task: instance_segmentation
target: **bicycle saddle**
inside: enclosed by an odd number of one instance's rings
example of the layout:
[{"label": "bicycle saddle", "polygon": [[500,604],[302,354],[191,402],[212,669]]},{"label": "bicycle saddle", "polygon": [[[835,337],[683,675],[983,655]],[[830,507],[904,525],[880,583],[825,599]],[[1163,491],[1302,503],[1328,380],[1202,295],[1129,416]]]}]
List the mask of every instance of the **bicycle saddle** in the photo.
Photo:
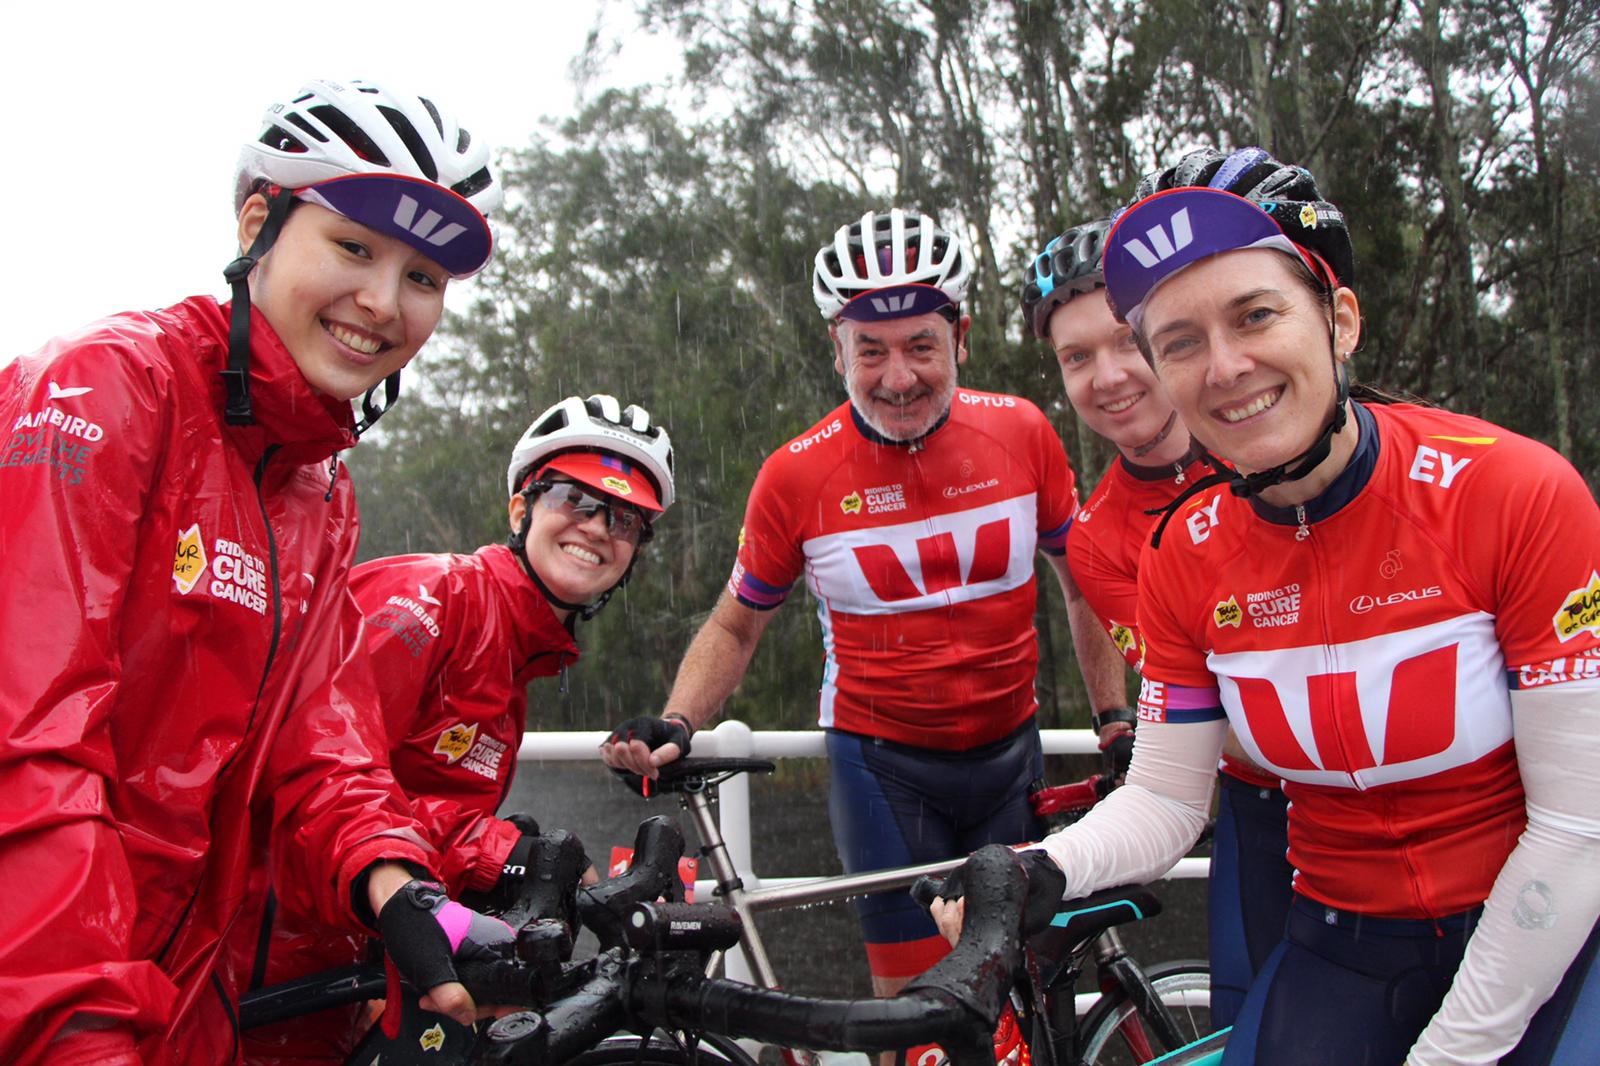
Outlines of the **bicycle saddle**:
[{"label": "bicycle saddle", "polygon": [[1162,911],[1161,901],[1147,885],[1131,885],[1102,890],[1082,898],[1064,901],[1048,928],[1034,938],[1035,945],[1041,940],[1050,943],[1075,944],[1086,940],[1111,927],[1153,917]]},{"label": "bicycle saddle", "polygon": [[718,783],[742,772],[767,773],[774,772],[775,764],[769,760],[731,757],[690,757],[676,760],[661,767],[657,779],[649,780],[628,771],[612,769],[632,790],[647,798],[664,793],[694,792]]}]

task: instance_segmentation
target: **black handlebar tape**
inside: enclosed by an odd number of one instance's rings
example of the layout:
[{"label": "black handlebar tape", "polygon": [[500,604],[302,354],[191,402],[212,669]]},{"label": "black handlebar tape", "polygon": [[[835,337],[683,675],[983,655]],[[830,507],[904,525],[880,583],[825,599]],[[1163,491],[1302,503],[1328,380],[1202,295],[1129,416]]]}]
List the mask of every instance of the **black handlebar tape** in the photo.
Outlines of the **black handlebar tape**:
[{"label": "black handlebar tape", "polygon": [[665,897],[671,899],[681,895],[678,885],[677,864],[684,847],[682,833],[673,821],[663,816],[654,816],[641,823],[635,837],[633,862],[629,871],[578,892],[578,910],[582,924],[596,933],[602,949],[619,946],[625,941],[624,916],[629,905]]},{"label": "black handlebar tape", "polygon": [[962,1005],[934,991],[907,992],[890,999],[830,999],[798,995],[724,979],[700,979],[658,984],[637,990],[631,1003],[637,1014],[654,1024],[703,1030],[734,1037],[744,1037],[790,1047],[878,1052],[936,1042],[947,1049],[971,1043],[976,1034],[991,1066],[993,1062],[992,1027],[987,1030]]},{"label": "black handlebar tape", "polygon": [[725,950],[740,942],[742,923],[737,912],[722,904],[697,903],[639,903],[629,909],[626,922],[627,943],[636,950],[650,952],[673,951],[706,951]]},{"label": "black handlebar tape", "polygon": [[964,919],[959,941],[948,955],[927,972],[908,983],[906,991],[938,991],[958,1001],[986,1021],[991,1033],[1021,959],[1021,925],[1029,882],[1017,854],[1003,845],[991,844],[976,851],[962,868],[965,891]]}]

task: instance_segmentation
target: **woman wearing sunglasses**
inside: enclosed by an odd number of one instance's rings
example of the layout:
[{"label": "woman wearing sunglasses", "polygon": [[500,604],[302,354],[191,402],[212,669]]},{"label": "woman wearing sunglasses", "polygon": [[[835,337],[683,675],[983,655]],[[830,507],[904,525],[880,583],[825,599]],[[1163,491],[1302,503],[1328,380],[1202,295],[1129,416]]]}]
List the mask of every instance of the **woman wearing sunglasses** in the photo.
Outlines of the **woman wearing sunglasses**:
[{"label": "woman wearing sunglasses", "polygon": [[[673,452],[668,434],[641,408],[596,395],[563,399],[536,418],[514,447],[507,472],[509,540],[469,554],[419,554],[373,560],[352,570],[351,588],[365,616],[364,637],[375,667],[394,774],[440,855],[439,871],[452,893],[484,893],[509,898],[529,865],[531,842],[518,822],[494,816],[511,785],[527,712],[526,688],[536,678],[557,675],[578,658],[575,623],[592,617],[628,579],[655,521],[674,500]],[[355,1018],[345,1013],[311,1027],[306,1020],[251,1032],[250,1062],[342,1061],[359,1034]],[[272,934],[267,984],[358,960],[359,946],[287,921]]]}]

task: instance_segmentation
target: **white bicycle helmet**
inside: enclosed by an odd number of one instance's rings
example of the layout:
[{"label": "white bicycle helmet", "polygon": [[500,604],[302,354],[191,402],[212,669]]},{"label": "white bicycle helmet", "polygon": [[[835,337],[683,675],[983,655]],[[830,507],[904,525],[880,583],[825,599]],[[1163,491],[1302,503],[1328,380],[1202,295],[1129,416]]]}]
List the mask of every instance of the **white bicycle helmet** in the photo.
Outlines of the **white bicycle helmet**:
[{"label": "white bicycle helmet", "polygon": [[[823,317],[832,321],[858,296],[880,289],[903,286],[927,286],[939,291],[951,303],[958,303],[965,297],[972,274],[971,262],[957,237],[939,227],[932,217],[895,208],[885,213],[869,212],[858,221],[840,228],[815,257],[812,294]],[[902,303],[878,310],[880,316],[921,311],[923,303]]]},{"label": "white bicycle helmet", "polygon": [[561,453],[585,449],[611,453],[637,464],[652,481],[663,512],[675,499],[672,443],[664,428],[652,424],[648,411],[636,405],[621,406],[615,397],[599,393],[585,399],[574,396],[559,401],[534,420],[514,447],[507,470],[508,496],[515,496],[530,472],[542,467],[547,460]]},{"label": "white bicycle helmet", "polygon": [[[267,184],[300,191],[299,195],[408,242],[440,263],[455,277],[470,276],[488,263],[493,241],[487,217],[500,208],[504,194],[489,165],[490,150],[427,98],[391,90],[370,82],[315,80],[304,86],[286,103],[276,103],[267,109],[261,134],[242,148],[235,171],[234,198],[236,214],[250,194]],[[374,196],[380,184],[361,179],[387,178],[380,186],[386,195]]]}]

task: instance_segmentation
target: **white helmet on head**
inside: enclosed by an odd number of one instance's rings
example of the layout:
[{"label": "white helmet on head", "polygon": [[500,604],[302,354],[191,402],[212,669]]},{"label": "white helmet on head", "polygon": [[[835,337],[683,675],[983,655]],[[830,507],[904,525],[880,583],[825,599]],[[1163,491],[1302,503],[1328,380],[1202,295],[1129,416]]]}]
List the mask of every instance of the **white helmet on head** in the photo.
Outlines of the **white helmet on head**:
[{"label": "white helmet on head", "polygon": [[[305,85],[286,103],[274,103],[265,113],[262,133],[242,148],[235,171],[234,202],[236,213],[250,195],[265,183],[299,191],[329,183],[308,199],[411,243],[459,277],[472,274],[488,262],[493,240],[486,218],[500,207],[504,194],[490,167],[490,145],[475,139],[428,98],[391,90],[371,82],[315,80]],[[388,178],[389,195],[373,198],[373,184],[358,179]]]},{"label": "white helmet on head", "polygon": [[670,506],[675,498],[672,445],[665,429],[652,423],[648,412],[635,404],[622,408],[616,398],[600,393],[584,399],[573,395],[548,408],[528,427],[513,450],[507,472],[508,496],[515,496],[529,475],[562,452],[593,451],[611,454],[637,465],[652,483],[663,511]]},{"label": "white helmet on head", "polygon": [[[858,221],[840,228],[815,257],[812,294],[825,320],[835,320],[853,299],[869,292],[898,286],[927,287],[942,295],[935,302],[958,304],[966,295],[972,272],[970,260],[957,237],[939,227],[932,217],[895,208],[885,213],[869,212]],[[926,308],[926,301],[897,302],[889,313],[919,313]],[[887,317],[882,308],[873,317]]]}]

